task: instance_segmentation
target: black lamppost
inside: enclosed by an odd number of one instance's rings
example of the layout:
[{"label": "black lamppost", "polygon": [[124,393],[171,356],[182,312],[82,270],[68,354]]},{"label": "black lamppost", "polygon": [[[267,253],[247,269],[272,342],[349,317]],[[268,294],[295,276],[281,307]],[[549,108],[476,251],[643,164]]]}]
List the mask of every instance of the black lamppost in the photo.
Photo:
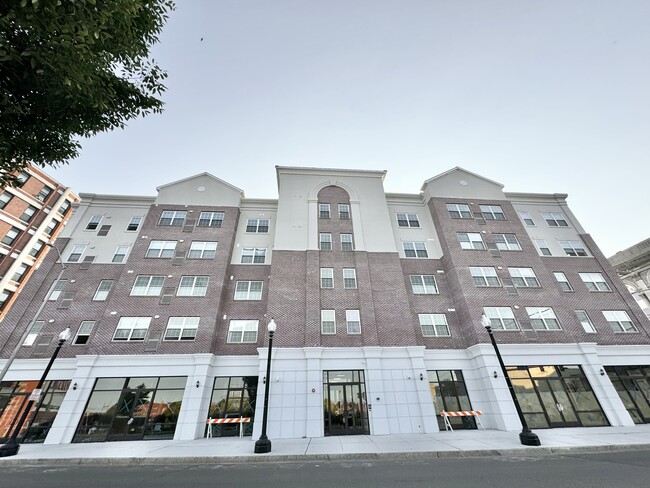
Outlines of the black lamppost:
[{"label": "black lamppost", "polygon": [[[16,455],[20,449],[20,445],[17,438],[30,412],[33,405],[36,400],[30,399],[27,404],[19,421],[15,427],[11,436],[6,443],[0,446],[0,457],[6,457]],[[33,396],[37,389],[40,397],[40,391],[46,379],[47,375],[63,344],[70,338],[71,334],[70,328],[67,328],[59,334],[59,339],[58,344],[37,385],[33,391],[32,394]]]},{"label": "black lamppost", "polygon": [[269,339],[269,343],[267,361],[266,381],[265,388],[262,424],[262,431],[260,437],[255,443],[254,453],[266,453],[271,452],[271,443],[266,434],[268,411],[268,407],[269,391],[271,382],[271,378],[270,374],[271,370],[271,360],[273,337],[275,330],[276,332],[277,325],[272,318],[268,325]]},{"label": "black lamppost", "polygon": [[499,350],[491,328],[491,321],[484,313],[481,318],[481,323],[487,331],[499,362],[502,373],[507,383],[508,388],[513,401],[522,426],[522,431],[519,435],[521,444],[531,446],[539,446],[541,443],[537,435],[531,431],[527,424],[527,423],[520,406],[511,381],[508,374]]}]

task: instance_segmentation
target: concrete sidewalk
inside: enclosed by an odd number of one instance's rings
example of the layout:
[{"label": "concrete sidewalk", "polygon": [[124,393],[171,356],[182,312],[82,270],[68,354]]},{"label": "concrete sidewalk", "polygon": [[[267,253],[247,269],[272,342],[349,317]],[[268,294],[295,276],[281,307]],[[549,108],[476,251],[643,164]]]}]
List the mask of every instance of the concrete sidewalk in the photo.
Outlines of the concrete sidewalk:
[{"label": "concrete sidewalk", "polygon": [[124,465],[131,464],[188,464],[260,462],[284,462],[328,460],[471,457],[482,456],[534,456],[566,453],[642,449],[650,449],[650,424],[628,427],[567,428],[535,431],[543,444],[539,447],[521,446],[517,433],[492,430],[476,430],[403,435],[353,436],[272,440],[272,452],[267,454],[254,454],[254,441],[250,438],[218,438],[187,441],[162,440],[53,445],[23,444],[18,455],[0,459],[0,467],[14,465],[52,465],[63,459],[66,464]]}]

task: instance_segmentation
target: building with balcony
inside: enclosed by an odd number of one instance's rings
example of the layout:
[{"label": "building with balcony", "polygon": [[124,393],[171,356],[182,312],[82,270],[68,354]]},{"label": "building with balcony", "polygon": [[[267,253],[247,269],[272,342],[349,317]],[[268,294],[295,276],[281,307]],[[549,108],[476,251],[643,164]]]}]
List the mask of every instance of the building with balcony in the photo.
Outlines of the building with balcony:
[{"label": "building with balcony", "polygon": [[[56,240],[64,263],[50,252],[6,317],[14,328],[0,327],[0,358],[8,357],[44,299],[47,303],[1,387],[0,427],[13,423],[54,347],[53,337],[69,325],[74,333],[50,373],[45,391],[24,431],[25,442],[60,443],[162,438],[193,439],[206,435],[206,419],[251,417],[251,423],[210,426],[212,437],[242,434],[259,437],[262,399],[270,387],[268,434],[271,439],[359,434],[428,433],[445,429],[440,412],[479,409],[487,429],[519,430],[519,419],[480,316],[489,317],[524,414],[531,428],[606,426],[650,422],[650,322],[566,203],[567,194],[504,193],[502,184],[457,167],[428,180],[408,195],[384,192],[384,171],[277,167],[278,199],[246,198],[241,190],[207,173],[160,186],[155,197],[82,194],[68,225]],[[271,376],[266,378],[267,322],[276,321]],[[452,419],[453,428],[476,428],[473,418]]]}]

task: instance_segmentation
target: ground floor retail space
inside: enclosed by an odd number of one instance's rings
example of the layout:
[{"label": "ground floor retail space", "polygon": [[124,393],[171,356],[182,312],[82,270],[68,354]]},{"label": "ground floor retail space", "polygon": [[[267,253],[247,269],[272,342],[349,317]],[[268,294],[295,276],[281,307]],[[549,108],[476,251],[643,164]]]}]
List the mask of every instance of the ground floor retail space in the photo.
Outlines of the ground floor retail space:
[{"label": "ground floor retail space", "polygon": [[[437,432],[446,428],[477,429],[477,421],[473,416],[453,416],[447,426],[440,412],[482,411],[480,424],[489,429],[516,430],[521,428],[506,381],[490,345],[480,345],[464,350],[427,350],[421,347],[387,348],[302,348],[273,350],[271,377],[266,377],[266,349],[260,349],[258,356],[216,357],[212,355],[88,356],[57,360],[38,398],[31,394],[44,364],[39,360],[16,361],[0,388],[0,438],[10,436],[30,399],[36,400],[19,436],[24,442],[73,443],[158,439],[188,440],[203,437],[259,436],[265,389],[269,387],[268,434],[271,439],[369,434],[375,435]],[[505,345],[502,349],[508,375],[528,423],[533,429],[565,427],[619,426],[650,423],[650,348],[646,348],[602,347],[591,344],[525,346]]]}]

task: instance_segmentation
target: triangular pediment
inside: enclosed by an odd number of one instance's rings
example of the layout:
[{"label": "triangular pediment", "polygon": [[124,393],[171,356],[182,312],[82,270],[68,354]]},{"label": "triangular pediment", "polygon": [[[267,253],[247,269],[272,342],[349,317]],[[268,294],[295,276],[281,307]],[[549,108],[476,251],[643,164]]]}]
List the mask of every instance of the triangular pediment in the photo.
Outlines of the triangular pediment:
[{"label": "triangular pediment", "polygon": [[188,205],[198,205],[221,206],[238,207],[244,195],[242,190],[206,172],[202,173],[157,187],[158,195],[156,199],[156,204],[176,204],[182,202]]},{"label": "triangular pediment", "polygon": [[421,189],[426,199],[433,197],[458,198],[470,198],[492,200],[506,200],[502,184],[457,166],[445,172],[431,178],[425,181]]}]

